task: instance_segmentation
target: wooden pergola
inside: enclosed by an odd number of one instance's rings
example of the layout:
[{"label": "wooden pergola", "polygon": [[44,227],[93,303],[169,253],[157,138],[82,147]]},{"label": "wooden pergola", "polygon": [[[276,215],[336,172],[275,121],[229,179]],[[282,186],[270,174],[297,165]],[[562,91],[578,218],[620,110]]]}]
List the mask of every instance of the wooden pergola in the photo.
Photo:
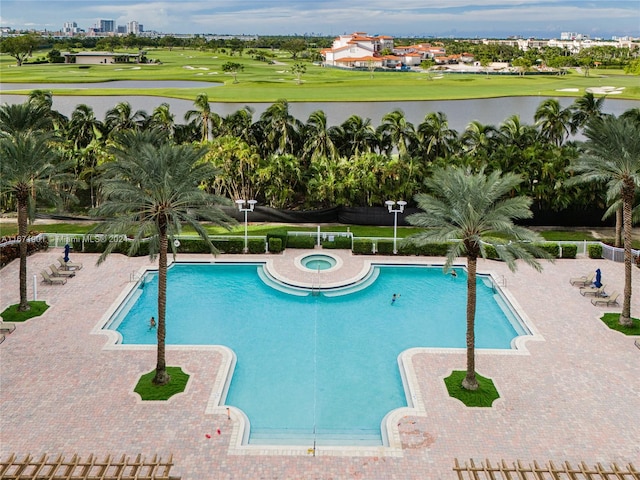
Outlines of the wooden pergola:
[{"label": "wooden pergola", "polygon": [[565,462],[561,465],[556,465],[550,461],[541,467],[535,460],[533,464],[525,465],[519,460],[510,464],[504,460],[492,465],[488,459],[478,465],[471,459],[462,466],[456,457],[453,470],[457,473],[457,479],[462,480],[468,479],[473,480],[594,480],[640,480],[640,471],[636,470],[632,463],[620,468],[615,462],[608,467],[598,463],[592,467],[582,462],[577,466],[572,466],[569,462]]},{"label": "wooden pergola", "polygon": [[36,458],[29,454],[21,459],[12,453],[9,458],[0,460],[0,480],[142,480],[180,480],[180,477],[170,476],[170,470],[173,465],[171,454],[168,461],[163,461],[155,455],[150,461],[145,459],[139,454],[133,461],[124,455],[118,459],[109,455],[101,460],[91,454],[86,460],[82,460],[78,455],[73,455],[69,460],[62,456],[52,457],[45,455]]}]

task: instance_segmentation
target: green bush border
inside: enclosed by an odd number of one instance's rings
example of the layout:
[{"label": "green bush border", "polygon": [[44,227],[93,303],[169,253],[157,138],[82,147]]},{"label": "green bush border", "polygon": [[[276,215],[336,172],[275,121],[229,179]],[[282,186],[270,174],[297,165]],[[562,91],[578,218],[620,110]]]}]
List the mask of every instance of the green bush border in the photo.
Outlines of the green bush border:
[{"label": "green bush border", "polygon": [[466,375],[466,371],[452,371],[451,375],[444,380],[448,392],[450,396],[459,400],[469,407],[491,407],[494,401],[500,397],[500,396],[492,380],[476,373],[476,377],[479,385],[478,389],[474,391],[467,390],[462,387],[462,382]]},{"label": "green bush border", "polygon": [[167,400],[174,395],[184,392],[190,376],[183,371],[180,367],[166,367],[167,372],[170,376],[170,381],[165,385],[156,385],[152,383],[156,371],[154,370],[141,376],[133,391],[138,394],[143,401],[163,401]]}]

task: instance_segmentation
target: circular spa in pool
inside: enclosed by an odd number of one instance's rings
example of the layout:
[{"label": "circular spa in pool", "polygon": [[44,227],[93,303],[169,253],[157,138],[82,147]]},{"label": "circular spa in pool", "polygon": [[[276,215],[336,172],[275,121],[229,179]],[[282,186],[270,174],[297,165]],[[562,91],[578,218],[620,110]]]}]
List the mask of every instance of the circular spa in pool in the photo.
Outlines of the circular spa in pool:
[{"label": "circular spa in pool", "polygon": [[322,254],[312,254],[302,258],[300,261],[301,265],[307,269],[316,271],[319,270],[327,270],[333,267],[337,264],[337,260],[333,257],[328,255]]}]

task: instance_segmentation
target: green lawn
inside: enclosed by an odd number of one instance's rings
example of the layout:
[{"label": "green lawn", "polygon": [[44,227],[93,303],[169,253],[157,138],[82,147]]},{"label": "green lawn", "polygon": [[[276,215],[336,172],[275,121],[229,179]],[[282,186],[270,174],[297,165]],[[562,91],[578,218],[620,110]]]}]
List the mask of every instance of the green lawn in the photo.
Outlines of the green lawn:
[{"label": "green lawn", "polygon": [[165,368],[170,376],[170,382],[161,386],[151,383],[155,375],[155,370],[143,375],[139,380],[133,391],[139,394],[142,400],[151,401],[158,401],[167,400],[174,395],[185,390],[189,377],[189,375],[182,371],[181,367],[173,367],[169,366]]},{"label": "green lawn", "polygon": [[492,380],[476,373],[476,378],[479,385],[478,389],[474,391],[464,389],[461,384],[466,375],[466,371],[453,371],[450,376],[444,379],[447,390],[450,396],[459,400],[469,407],[491,407],[494,401],[500,397],[500,396]]},{"label": "green lawn", "polygon": [[18,311],[18,305],[12,305],[5,309],[0,315],[5,322],[23,322],[31,318],[40,316],[50,307],[43,301],[30,301],[29,304],[31,308],[27,311],[23,312]]},{"label": "green lawn", "polygon": [[[372,79],[367,71],[347,71],[306,63],[307,71],[302,77],[303,84],[299,86],[289,68],[293,62],[285,52],[278,53],[273,65],[253,59],[245,53],[242,58],[209,51],[152,49],[147,52],[148,58],[161,60],[162,64],[134,65],[93,65],[83,69],[79,65],[46,64],[15,66],[15,61],[7,55],[0,55],[0,73],[3,82],[56,83],[97,82],[111,80],[179,80],[202,81],[202,87],[183,89],[170,88],[152,89],[91,89],[53,90],[54,95],[151,95],[192,100],[201,92],[207,93],[212,102],[273,102],[282,97],[292,102],[331,101],[384,101],[460,99],[514,96],[582,96],[588,87],[609,86],[625,89],[615,98],[640,100],[640,84],[637,76],[625,75],[621,72],[608,70],[602,75],[592,68],[590,78],[573,72],[565,76],[493,76],[465,74],[431,74],[411,72],[376,72]],[[227,62],[241,63],[245,69],[237,74],[239,83],[234,84],[232,76],[223,72],[222,65]],[[578,88],[577,92],[559,91],[568,88]]]}]

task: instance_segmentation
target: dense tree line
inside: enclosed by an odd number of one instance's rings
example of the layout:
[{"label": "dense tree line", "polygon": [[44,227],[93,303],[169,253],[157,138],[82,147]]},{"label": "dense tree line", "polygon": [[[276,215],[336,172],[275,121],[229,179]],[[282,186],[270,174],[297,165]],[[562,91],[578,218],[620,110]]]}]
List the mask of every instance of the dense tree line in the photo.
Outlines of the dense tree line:
[{"label": "dense tree line", "polygon": [[[388,198],[411,199],[429,177],[433,168],[454,165],[476,170],[511,172],[522,175],[524,180],[513,193],[531,195],[536,209],[557,211],[572,207],[593,206],[606,209],[607,202],[602,184],[572,185],[566,181],[573,175],[567,167],[579,154],[579,144],[571,139],[591,120],[602,117],[603,100],[588,93],[564,109],[555,98],[543,101],[536,111],[534,125],[523,124],[518,115],[509,116],[499,125],[487,125],[473,120],[461,133],[450,128],[445,113],[427,112],[422,122],[414,126],[399,109],[386,113],[379,125],[373,125],[370,119],[352,115],[339,125],[329,127],[324,111],[315,111],[304,121],[292,116],[287,100],[278,100],[256,118],[249,106],[223,117],[212,110],[207,95],[199,95],[181,123],[172,112],[168,104],[161,104],[151,112],[133,110],[128,102],[118,103],[100,120],[89,105],[79,104],[68,118],[53,110],[50,92],[32,91],[27,102],[37,108],[50,124],[51,144],[75,181],[67,192],[80,198],[79,207],[87,209],[101,204],[102,194],[98,181],[102,166],[115,160],[110,152],[120,133],[128,131],[160,131],[174,144],[196,144],[207,149],[203,159],[218,169],[219,173],[214,179],[203,182],[203,187],[211,193],[228,198],[256,198],[261,204],[283,209],[314,209],[335,206],[379,206]],[[3,208],[13,208],[15,199],[6,195],[2,200]],[[635,109],[624,113],[640,122],[640,113]],[[3,116],[8,116],[12,106],[2,106]],[[78,208],[68,202],[66,208]]]}]

